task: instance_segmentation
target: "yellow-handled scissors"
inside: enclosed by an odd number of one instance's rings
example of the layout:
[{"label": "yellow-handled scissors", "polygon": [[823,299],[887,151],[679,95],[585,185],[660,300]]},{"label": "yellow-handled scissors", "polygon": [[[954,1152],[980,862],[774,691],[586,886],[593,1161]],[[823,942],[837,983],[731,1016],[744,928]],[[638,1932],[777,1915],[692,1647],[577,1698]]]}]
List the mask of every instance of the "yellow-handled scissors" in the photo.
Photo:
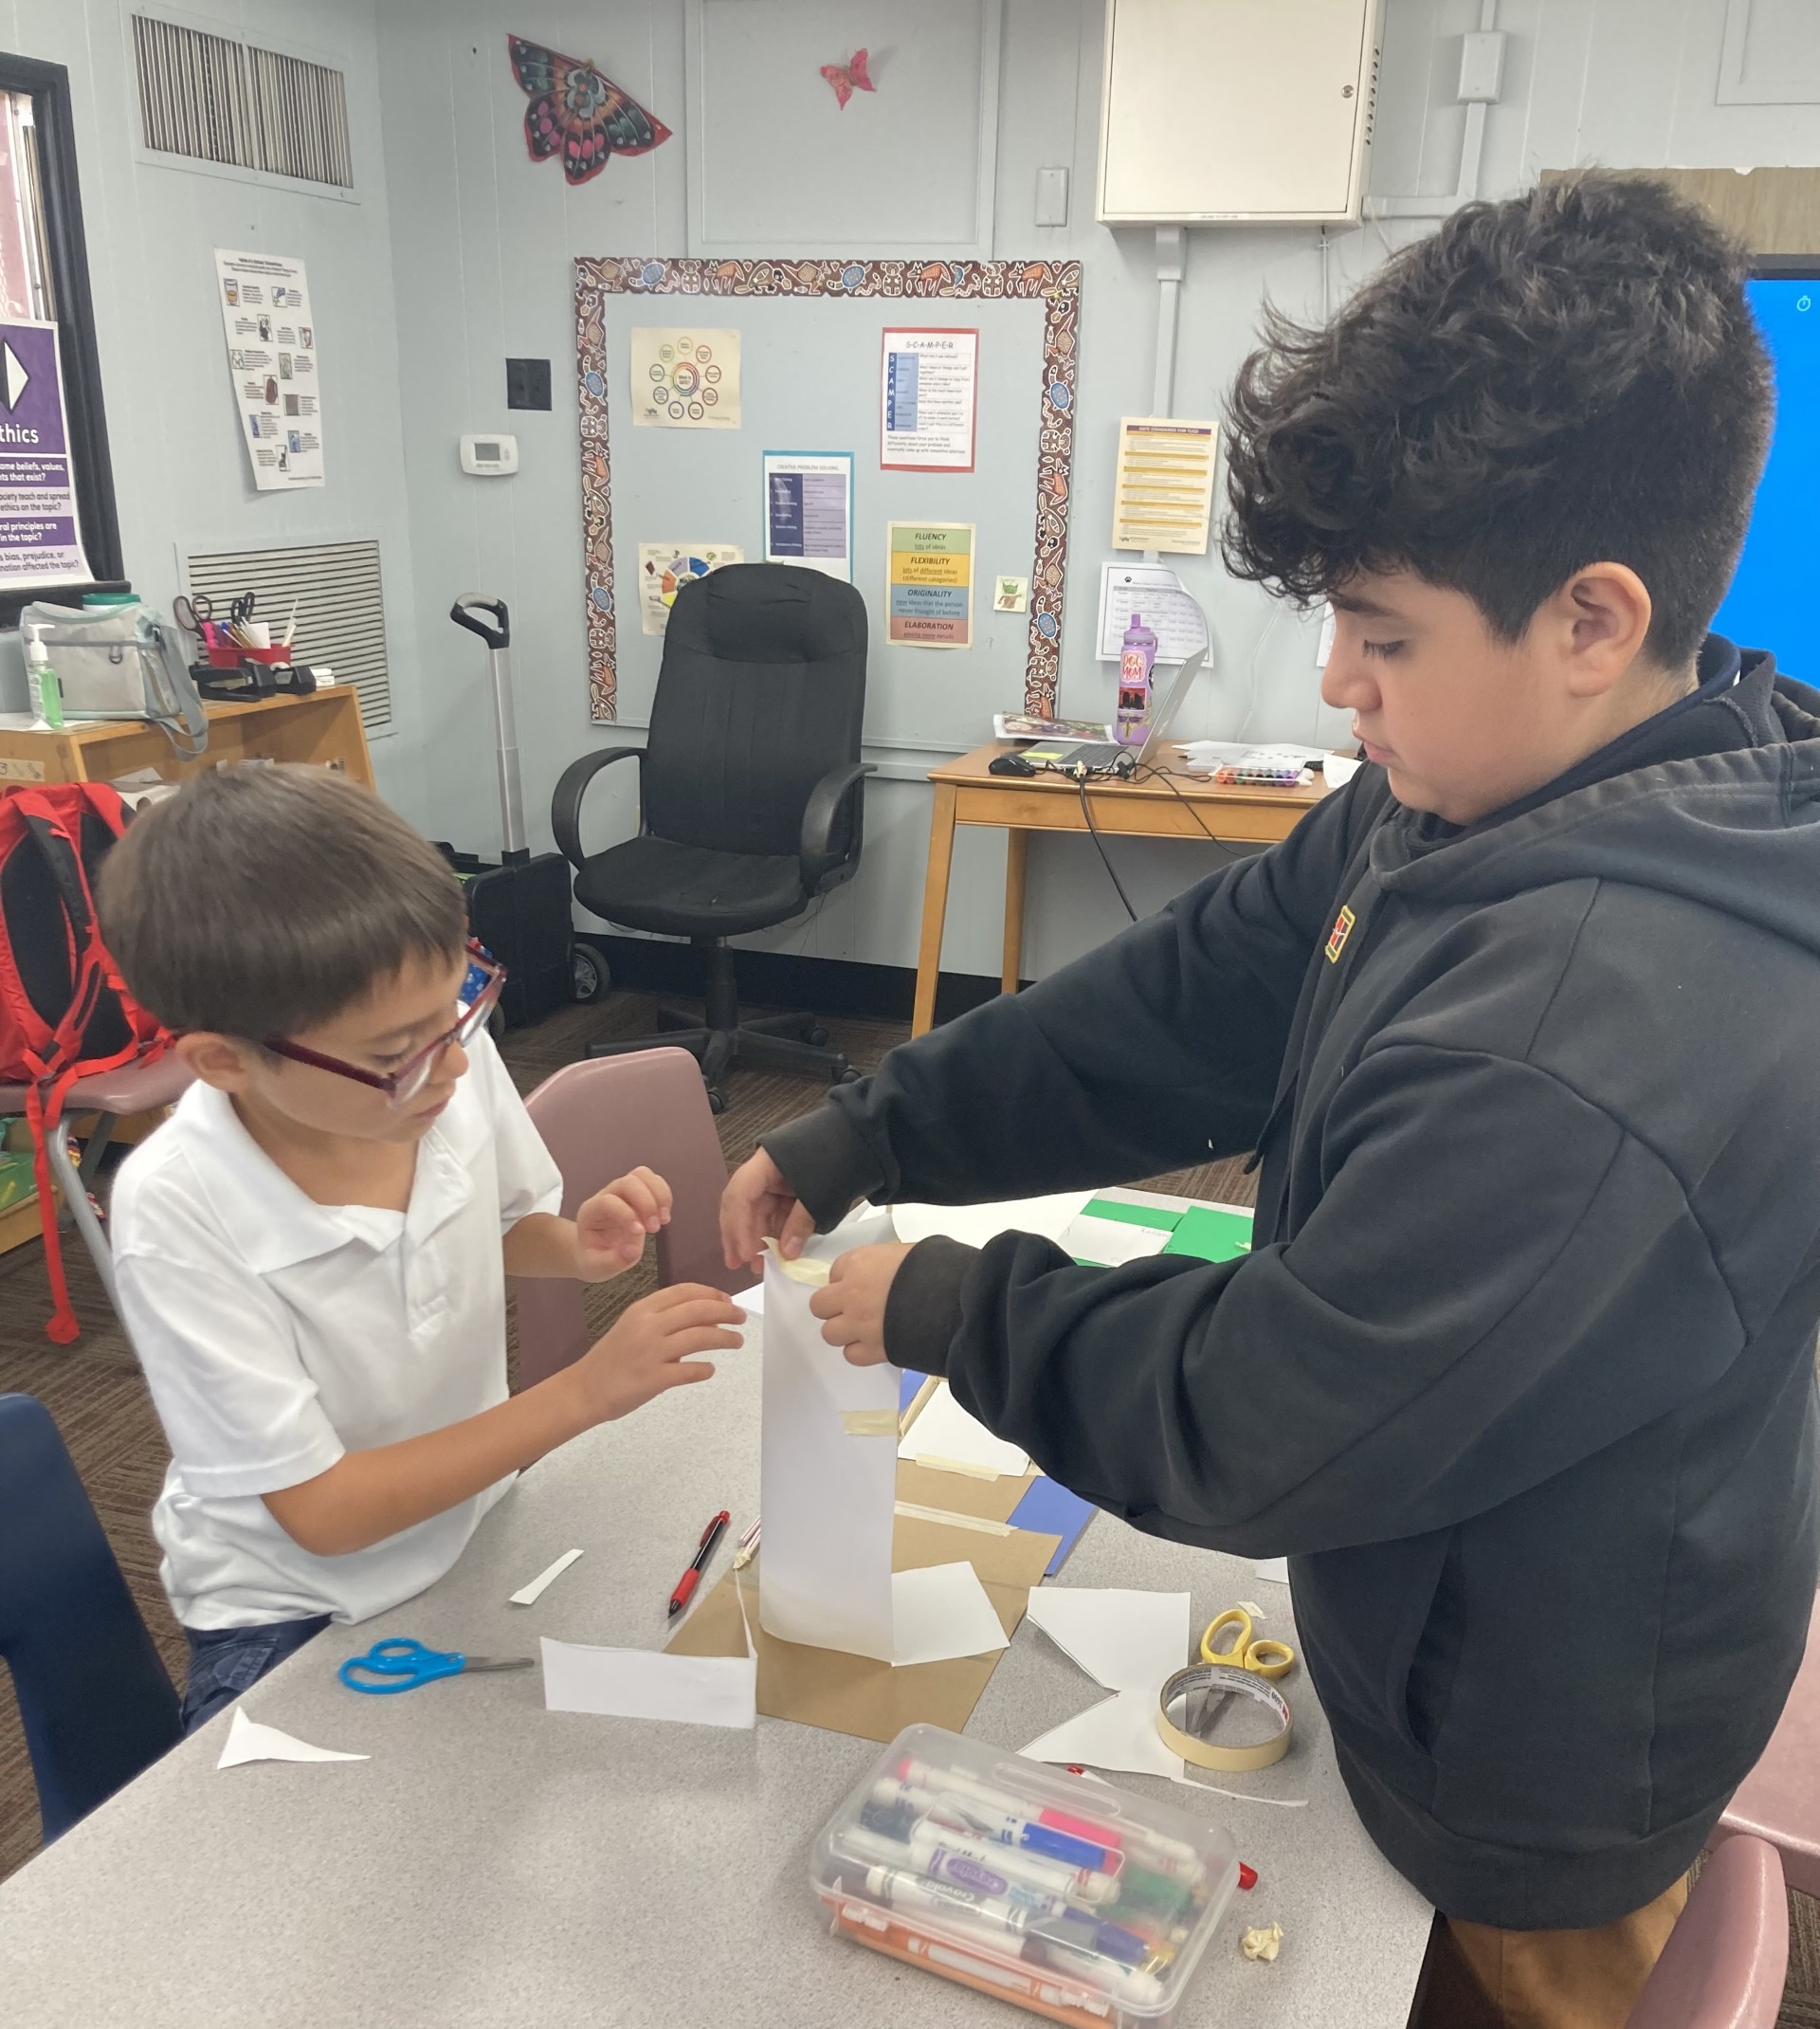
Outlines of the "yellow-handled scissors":
[{"label": "yellow-handled scissors", "polygon": [[[1241,1668],[1266,1679],[1282,1678],[1295,1665],[1295,1652],[1286,1644],[1267,1637],[1254,1639],[1252,1616],[1241,1606],[1222,1612],[1204,1629],[1199,1654],[1203,1662]],[[1221,1640],[1229,1630],[1234,1632],[1229,1646]]]}]

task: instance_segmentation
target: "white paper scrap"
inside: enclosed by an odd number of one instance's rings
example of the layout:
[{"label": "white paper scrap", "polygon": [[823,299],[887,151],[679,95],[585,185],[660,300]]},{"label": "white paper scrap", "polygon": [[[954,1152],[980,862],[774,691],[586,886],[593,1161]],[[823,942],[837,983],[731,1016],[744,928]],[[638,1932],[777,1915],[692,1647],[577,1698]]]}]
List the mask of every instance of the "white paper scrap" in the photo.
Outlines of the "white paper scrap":
[{"label": "white paper scrap", "polygon": [[1057,1243],[1076,1260],[1111,1268],[1161,1253],[1172,1236],[1170,1229],[1105,1218],[1083,1213],[1071,1221]]},{"label": "white paper scrap", "polygon": [[893,1574],[894,1666],[902,1667],[998,1652],[1010,1646],[1001,1622],[972,1563],[954,1563]]},{"label": "white paper scrap", "polygon": [[1256,1561],[1253,1565],[1254,1575],[1265,1581],[1285,1584],[1290,1583],[1286,1556],[1274,1559]]},{"label": "white paper scrap", "polygon": [[524,1606],[532,1605],[555,1579],[570,1567],[584,1552],[578,1547],[568,1550],[525,1585],[509,1596],[508,1603]]},{"label": "white paper scrap", "polygon": [[755,1661],[751,1657],[701,1657],[568,1643],[540,1638],[546,1709],[750,1729],[755,1725]]},{"label": "white paper scrap", "polygon": [[735,1292],[731,1300],[751,1317],[761,1316],[763,1311],[764,1285],[761,1280],[746,1289]]},{"label": "white paper scrap", "polygon": [[932,1236],[945,1236],[974,1247],[982,1247],[1003,1233],[1014,1231],[1030,1233],[1054,1241],[1095,1194],[1090,1191],[1074,1191],[1026,1199],[959,1207],[905,1203],[891,1208],[891,1218],[898,1239],[911,1245]]},{"label": "white paper scrap", "polygon": [[953,1470],[976,1477],[1022,1476],[1028,1469],[1028,1454],[1014,1445],[996,1436],[958,1403],[945,1382],[931,1396],[898,1446],[898,1457],[938,1469]]},{"label": "white paper scrap", "polygon": [[[763,1341],[760,1509],[764,1523],[759,1617],[765,1630],[779,1639],[891,1661],[894,1655],[891,1562],[901,1375],[893,1365],[855,1366],[825,1341],[809,1307],[812,1292],[772,1253],[766,1261]],[[800,1261],[828,1262],[853,1247],[889,1237],[889,1220],[872,1212],[808,1243]],[[881,1411],[878,1436],[848,1436],[846,1415]]]},{"label": "white paper scrap", "polygon": [[321,1763],[365,1761],[371,1756],[323,1748],[302,1741],[277,1728],[251,1720],[242,1706],[232,1709],[229,1731],[217,1763],[218,1769],[262,1761],[282,1761],[299,1763]]},{"label": "white paper scrap", "polygon": [[1190,1594],[1041,1586],[1030,1591],[1028,1617],[1085,1672],[1114,1695],[1036,1739],[1020,1750],[1032,1759],[1181,1779],[1185,1764],[1163,1744],[1156,1726],[1156,1702],[1164,1680],[1186,1662],[1189,1645]]}]

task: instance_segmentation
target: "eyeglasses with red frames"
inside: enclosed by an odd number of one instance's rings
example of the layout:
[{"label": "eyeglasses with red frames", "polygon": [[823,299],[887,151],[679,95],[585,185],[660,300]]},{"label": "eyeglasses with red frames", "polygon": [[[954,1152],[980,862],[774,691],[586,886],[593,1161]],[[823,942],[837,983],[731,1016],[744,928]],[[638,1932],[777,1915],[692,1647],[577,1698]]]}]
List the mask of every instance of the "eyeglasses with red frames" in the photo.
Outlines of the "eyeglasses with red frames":
[{"label": "eyeglasses with red frames", "polygon": [[456,1023],[390,1073],[352,1064],[281,1037],[267,1038],[264,1047],[275,1055],[350,1079],[385,1093],[391,1107],[401,1108],[423,1090],[439,1060],[451,1045],[467,1045],[486,1023],[501,995],[507,973],[476,941],[467,942],[468,967],[457,1000],[462,1012]]}]

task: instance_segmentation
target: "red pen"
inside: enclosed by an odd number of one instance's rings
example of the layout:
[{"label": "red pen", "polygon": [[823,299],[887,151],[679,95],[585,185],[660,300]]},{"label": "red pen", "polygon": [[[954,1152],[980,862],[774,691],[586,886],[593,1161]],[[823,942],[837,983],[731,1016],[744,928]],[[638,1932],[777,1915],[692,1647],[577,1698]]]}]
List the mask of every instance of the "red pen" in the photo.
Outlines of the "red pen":
[{"label": "red pen", "polygon": [[668,1602],[668,1618],[673,1618],[688,1604],[699,1583],[701,1576],[730,1520],[729,1511],[722,1510],[712,1519],[703,1531],[696,1556],[673,1590]]}]

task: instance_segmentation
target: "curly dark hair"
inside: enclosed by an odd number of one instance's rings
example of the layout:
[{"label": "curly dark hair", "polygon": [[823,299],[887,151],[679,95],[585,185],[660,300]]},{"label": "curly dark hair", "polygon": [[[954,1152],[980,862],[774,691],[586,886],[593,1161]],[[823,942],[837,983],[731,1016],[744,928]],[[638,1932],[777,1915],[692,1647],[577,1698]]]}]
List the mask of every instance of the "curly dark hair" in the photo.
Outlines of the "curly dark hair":
[{"label": "curly dark hair", "polygon": [[1264,344],[1242,366],[1229,402],[1225,560],[1234,574],[1302,601],[1329,594],[1356,573],[1401,570],[1471,596],[1498,638],[1519,640],[1542,602],[1589,562],[1622,561],[1645,581],[1654,607],[1646,653],[1664,669],[1688,665],[1726,591],[1746,529],[1774,412],[1770,363],[1743,291],[1749,257],[1713,218],[1656,181],[1593,171],[1507,201],[1463,206],[1434,234],[1395,253],[1322,329],[1304,328],[1267,308]]}]

